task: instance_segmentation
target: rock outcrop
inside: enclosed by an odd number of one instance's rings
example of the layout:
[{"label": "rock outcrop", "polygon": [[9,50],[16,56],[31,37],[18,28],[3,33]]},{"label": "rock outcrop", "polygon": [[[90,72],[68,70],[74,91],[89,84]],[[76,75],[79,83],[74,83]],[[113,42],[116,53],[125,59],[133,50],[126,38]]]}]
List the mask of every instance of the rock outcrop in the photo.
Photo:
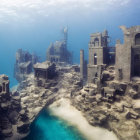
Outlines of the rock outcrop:
[{"label": "rock outcrop", "polygon": [[108,72],[105,72],[103,77],[104,82],[103,83],[101,89],[102,87],[101,94],[98,90],[97,85],[93,84],[89,84],[87,85],[81,90],[72,95],[72,100],[73,104],[78,110],[82,111],[85,117],[87,118],[88,122],[94,126],[98,126],[106,128],[114,132],[120,140],[139,140],[140,138],[139,128],[140,124],[140,102],[139,96],[140,88],[140,84],[134,82],[126,83],[114,81],[113,75]]},{"label": "rock outcrop", "polygon": [[82,89],[82,82],[79,75],[79,72],[77,72],[77,67],[74,66],[70,67],[57,67],[57,76],[52,79],[47,79],[45,83],[45,87],[41,86],[36,86],[36,80],[38,80],[34,77],[33,73],[26,75],[26,79],[20,82],[19,87],[18,85],[17,91],[15,91],[10,94],[11,93],[6,93],[5,97],[0,99],[5,101],[6,99],[6,102],[1,102],[2,114],[0,119],[2,123],[0,123],[0,134],[3,139],[12,140],[17,140],[27,136],[30,131],[30,125],[39,114],[40,112],[44,107],[49,105],[53,103],[54,101],[63,97],[68,98],[70,98],[73,93]]},{"label": "rock outcrop", "polygon": [[20,113],[21,109],[20,98],[21,97],[16,94],[18,93],[14,94],[14,93],[12,94],[9,90],[9,81],[8,76],[4,75],[1,75],[0,78],[0,109],[0,137],[2,140],[5,139],[12,139],[13,135],[17,132],[16,131],[15,129],[22,116]]},{"label": "rock outcrop", "polygon": [[113,68],[111,68],[111,73],[109,72],[110,68],[103,72],[103,76],[100,83],[100,90],[97,84],[90,84],[83,86],[82,80],[80,78],[79,68],[75,66],[68,67],[56,66],[57,75],[51,79],[46,79],[44,84],[45,86],[40,85],[36,86],[36,79],[32,73],[28,75],[25,80],[21,81],[16,91],[14,91],[11,95],[8,88],[5,89],[5,93],[3,90],[3,81],[6,85],[10,84],[7,76],[2,76],[0,81],[2,81],[0,85],[0,98],[1,102],[0,107],[0,111],[2,115],[0,115],[0,135],[3,139],[6,138],[10,140],[15,140],[24,137],[29,133],[30,129],[30,125],[39,114],[40,111],[45,107],[51,104],[57,100],[61,98],[69,98],[73,106],[74,106],[81,111],[91,125],[103,127],[109,130],[114,132],[117,136],[119,140],[140,140],[140,134],[139,130],[140,126],[140,94],[140,86],[139,82],[131,82],[127,83],[115,81],[114,76]]}]

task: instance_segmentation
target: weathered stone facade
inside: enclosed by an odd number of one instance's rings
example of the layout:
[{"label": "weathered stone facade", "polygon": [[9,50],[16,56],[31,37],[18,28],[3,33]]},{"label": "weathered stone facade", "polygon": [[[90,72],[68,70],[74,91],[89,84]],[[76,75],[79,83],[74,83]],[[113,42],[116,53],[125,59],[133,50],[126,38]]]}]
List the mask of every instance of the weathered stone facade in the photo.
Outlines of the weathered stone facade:
[{"label": "weathered stone facade", "polygon": [[140,26],[136,26],[129,28],[124,27],[126,26],[120,26],[124,34],[124,44],[120,44],[120,43],[119,39],[116,44],[116,63],[115,67],[116,73],[116,80],[124,81],[127,82],[131,81],[133,77],[139,77],[140,75]]},{"label": "weathered stone facade", "polygon": [[47,60],[51,62],[58,63],[62,62],[67,63],[72,63],[72,56],[71,52],[68,51],[67,46],[67,32],[68,32],[67,28],[64,28],[64,39],[61,41],[57,41],[54,43],[53,43],[48,47],[47,52]]},{"label": "weathered stone facade", "polygon": [[91,37],[89,45],[89,55],[88,74],[88,83],[97,83],[96,81],[102,77],[98,76],[102,74],[101,70],[106,66],[111,65],[115,63],[115,75],[116,73],[115,79],[119,81],[128,82],[135,80],[138,80],[140,76],[140,26],[135,26],[128,28],[127,28],[124,26],[120,26],[124,34],[124,44],[121,44],[119,39],[118,41],[117,39],[116,46],[117,47],[108,47],[108,33],[109,32],[105,31],[102,33],[96,33],[91,35]]},{"label": "weathered stone facade", "polygon": [[34,64],[38,61],[38,57],[34,54],[30,54],[29,52],[24,51],[21,49],[19,49],[16,53],[16,62],[14,72],[14,76],[19,82],[25,78],[23,77],[27,74],[30,74],[31,73],[33,68],[33,64]]},{"label": "weathered stone facade", "polygon": [[101,70],[104,65],[104,64],[108,64],[109,59],[108,38],[108,32],[106,30],[102,33],[99,33],[91,34],[91,37],[89,45],[89,56],[88,73],[88,82],[91,83],[95,83],[97,78],[101,78],[99,76],[101,72]]},{"label": "weathered stone facade", "polygon": [[34,66],[34,71],[35,81],[37,86],[45,86],[47,80],[51,79],[56,76],[55,68],[56,68],[55,64],[48,61],[41,63],[36,63]]}]

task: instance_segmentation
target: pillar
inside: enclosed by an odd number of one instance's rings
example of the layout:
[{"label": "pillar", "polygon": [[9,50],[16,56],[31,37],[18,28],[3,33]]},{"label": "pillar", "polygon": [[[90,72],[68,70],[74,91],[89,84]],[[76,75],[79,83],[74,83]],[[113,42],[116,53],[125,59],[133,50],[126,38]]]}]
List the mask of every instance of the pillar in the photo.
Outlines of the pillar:
[{"label": "pillar", "polygon": [[83,80],[84,76],[84,50],[80,50],[80,76]]}]

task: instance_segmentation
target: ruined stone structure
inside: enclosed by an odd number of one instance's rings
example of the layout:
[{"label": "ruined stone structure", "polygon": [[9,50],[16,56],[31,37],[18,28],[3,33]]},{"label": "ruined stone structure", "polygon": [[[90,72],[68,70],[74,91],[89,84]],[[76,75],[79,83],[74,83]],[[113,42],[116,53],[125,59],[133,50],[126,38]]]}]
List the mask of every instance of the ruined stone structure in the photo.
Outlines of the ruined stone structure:
[{"label": "ruined stone structure", "polygon": [[98,83],[96,82],[101,80],[101,78],[102,72],[106,66],[114,64],[114,60],[115,62],[115,79],[120,81],[129,82],[132,80],[136,80],[139,79],[140,75],[140,26],[136,26],[128,28],[127,28],[124,26],[120,26],[124,34],[124,44],[121,44],[119,39],[118,41],[117,39],[116,46],[117,47],[108,47],[108,33],[109,32],[105,31],[102,33],[96,33],[91,35],[91,37],[89,45],[89,55],[88,74],[88,83]]},{"label": "ruined stone structure", "polygon": [[117,41],[116,46],[116,63],[115,67],[116,73],[116,80],[118,80],[128,82],[134,77],[140,77],[140,26],[136,26],[129,28],[124,27],[126,26],[120,26],[124,34],[124,44],[121,44],[119,40]]},{"label": "ruined stone structure", "polygon": [[64,33],[63,31],[64,35],[64,39],[61,41],[57,41],[54,43],[53,43],[48,47],[47,52],[47,60],[51,62],[58,63],[62,63],[60,62],[67,63],[72,63],[72,56],[71,52],[68,51],[67,46],[67,35],[68,31],[67,28],[64,28]]},{"label": "ruined stone structure", "polygon": [[21,49],[19,49],[16,54],[16,62],[14,72],[14,77],[19,81],[23,80],[25,75],[28,74],[30,74],[32,72],[33,64],[34,64],[38,61],[38,57],[34,54],[30,54],[29,52],[24,51]]},{"label": "ruined stone structure", "polygon": [[10,116],[8,111],[10,108],[10,103],[11,105],[10,100],[11,102],[9,91],[9,80],[8,76],[4,75],[0,75],[0,136],[2,139],[7,136],[11,136],[12,134],[12,126],[10,121],[10,117],[9,119],[8,115]]},{"label": "ruined stone structure", "polygon": [[[89,46],[89,54],[88,77],[89,83],[83,87],[83,80],[86,74],[86,63],[84,59],[84,51],[80,50],[80,69],[78,65],[69,66],[71,65],[64,66],[56,65],[48,61],[41,63],[36,63],[34,66],[34,74],[29,74],[24,80],[19,83],[17,90],[11,93],[9,90],[9,78],[5,75],[1,75],[0,78],[0,138],[1,140],[9,138],[9,140],[21,139],[28,134],[30,125],[35,119],[43,108],[45,108],[54,102],[60,100],[62,101],[66,99],[70,101],[72,106],[74,106],[83,113],[89,123],[94,126],[103,127],[115,133],[120,140],[140,140],[140,134],[140,80],[136,82],[131,80],[140,75],[140,65],[139,61],[140,51],[139,49],[140,45],[140,26],[128,28],[120,26],[124,33],[124,44],[122,45],[118,39],[116,46],[116,65],[111,65],[114,61],[115,48],[108,47],[107,40],[107,31],[91,35],[91,40]],[[25,60],[25,56],[21,58],[17,54],[17,61],[25,64],[29,62]],[[60,101],[55,105],[60,106]],[[28,73],[28,67],[24,71]],[[24,69],[23,65],[20,69]]]},{"label": "ruined stone structure", "polygon": [[[140,26],[135,26],[128,28],[124,26],[120,26],[124,34],[124,42],[122,45],[118,39],[115,47],[108,47],[107,35],[106,31],[102,33],[98,33],[91,35],[91,40],[89,44],[89,53],[88,76],[88,84],[82,89],[80,94],[74,94],[73,100],[74,99],[77,106],[78,110],[83,110],[83,112],[89,113],[87,117],[90,123],[94,125],[99,125],[109,129],[109,130],[113,130],[120,140],[139,140],[140,138],[139,128],[140,124],[140,64]],[[80,59],[83,61],[83,52]],[[83,71],[83,62],[81,67]],[[115,59],[115,65],[113,64]],[[81,105],[83,107],[78,107]],[[88,117],[91,116],[91,119]]]},{"label": "ruined stone structure", "polygon": [[109,64],[110,60],[110,58],[112,54],[110,51],[110,49],[112,48],[108,47],[108,33],[106,30],[102,33],[97,33],[91,34],[91,38],[89,44],[89,56],[88,73],[88,82],[91,83],[96,83],[98,78],[99,81],[101,73],[101,72],[105,65],[105,64]]},{"label": "ruined stone structure", "polygon": [[35,81],[37,86],[44,86],[45,84],[48,79],[53,79],[51,78],[55,77],[56,74],[55,69],[55,64],[48,61],[41,63],[36,63],[34,66],[34,75],[36,79]]},{"label": "ruined stone structure", "polygon": [[84,50],[80,50],[80,75],[81,79],[86,80],[87,76],[87,62],[84,58]]},{"label": "ruined stone structure", "polygon": [[[9,80],[8,76],[4,75],[0,75],[0,138],[1,140],[10,139],[19,139],[19,135],[22,134],[29,132],[29,124],[27,115],[25,111],[23,110],[21,110],[21,102],[20,97],[17,91],[12,93],[10,92],[9,87]],[[13,138],[11,137],[15,134],[16,134],[18,138],[14,137]]]},{"label": "ruined stone structure", "polygon": [[4,94],[9,93],[9,78],[5,75],[1,75],[0,78],[0,94],[3,93],[1,94],[6,93]]}]

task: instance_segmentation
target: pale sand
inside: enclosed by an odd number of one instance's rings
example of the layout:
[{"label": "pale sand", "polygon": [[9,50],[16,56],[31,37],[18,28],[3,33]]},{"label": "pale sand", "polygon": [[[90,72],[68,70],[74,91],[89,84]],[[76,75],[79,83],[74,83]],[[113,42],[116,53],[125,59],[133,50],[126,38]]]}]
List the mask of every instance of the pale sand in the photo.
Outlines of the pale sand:
[{"label": "pale sand", "polygon": [[66,121],[71,125],[76,126],[80,133],[82,133],[87,139],[88,140],[118,140],[115,134],[114,133],[102,128],[96,127],[91,126],[83,116],[81,112],[76,109],[76,108],[71,105],[69,100],[67,99],[62,99],[58,101],[49,106],[49,110],[51,114],[60,118]]}]

